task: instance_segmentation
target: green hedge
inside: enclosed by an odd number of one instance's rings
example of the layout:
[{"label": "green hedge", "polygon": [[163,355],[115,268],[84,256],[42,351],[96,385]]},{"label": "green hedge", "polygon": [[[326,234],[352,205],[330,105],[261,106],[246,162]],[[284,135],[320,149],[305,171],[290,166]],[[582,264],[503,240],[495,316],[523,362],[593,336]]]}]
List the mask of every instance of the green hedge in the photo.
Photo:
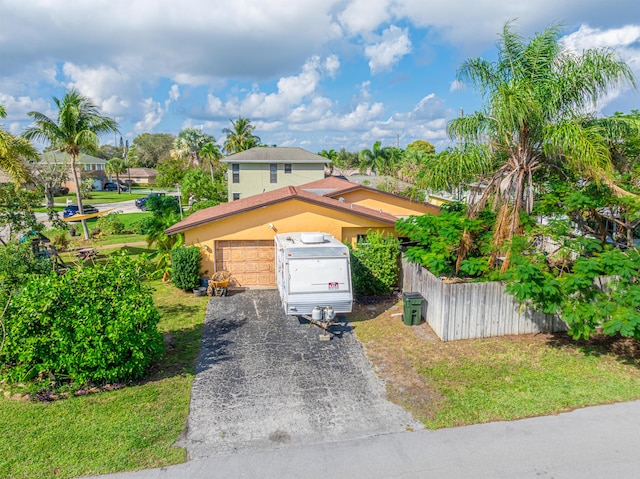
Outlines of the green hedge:
[{"label": "green hedge", "polygon": [[140,378],[148,367],[162,355],[163,339],[157,328],[159,314],[153,304],[151,292],[140,283],[140,263],[125,257],[117,257],[107,264],[74,269],[59,277],[54,273],[47,276],[31,276],[12,298],[4,318],[6,337],[4,348],[0,353],[1,374],[11,381],[27,381],[38,376],[53,376],[59,381],[68,381],[80,385],[118,382]]},{"label": "green hedge", "polygon": [[357,242],[357,248],[351,251],[352,276],[354,292],[357,296],[368,296],[390,294],[398,282],[400,245],[398,239],[389,234],[385,235],[378,231],[369,230],[365,239]]},{"label": "green hedge", "polygon": [[200,275],[201,259],[200,248],[193,246],[191,247],[181,247],[171,250],[172,281],[177,288],[184,290],[190,290],[200,286]]}]

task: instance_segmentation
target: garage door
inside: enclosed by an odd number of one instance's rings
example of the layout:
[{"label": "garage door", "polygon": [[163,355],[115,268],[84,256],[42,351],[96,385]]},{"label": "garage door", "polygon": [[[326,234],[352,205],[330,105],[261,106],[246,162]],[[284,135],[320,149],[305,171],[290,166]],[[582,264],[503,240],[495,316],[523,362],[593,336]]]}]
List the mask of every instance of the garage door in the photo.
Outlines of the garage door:
[{"label": "garage door", "polygon": [[230,272],[234,280],[233,285],[245,287],[270,286],[275,286],[275,250],[273,241],[216,241],[216,267],[218,271],[225,270]]}]

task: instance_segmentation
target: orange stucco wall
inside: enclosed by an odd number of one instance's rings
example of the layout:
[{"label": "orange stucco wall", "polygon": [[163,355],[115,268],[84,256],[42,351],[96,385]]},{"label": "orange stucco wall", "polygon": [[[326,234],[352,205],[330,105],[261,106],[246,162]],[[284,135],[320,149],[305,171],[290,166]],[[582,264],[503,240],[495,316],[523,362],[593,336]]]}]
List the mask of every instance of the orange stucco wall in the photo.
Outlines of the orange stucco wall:
[{"label": "orange stucco wall", "polygon": [[418,202],[414,202],[404,198],[387,195],[367,190],[355,190],[340,195],[347,202],[356,204],[376,210],[381,210],[395,216],[400,217],[415,215],[421,215],[427,213],[434,214],[434,206]]},{"label": "orange stucco wall", "polygon": [[275,234],[303,231],[318,231],[328,233],[341,240],[354,244],[358,234],[366,234],[367,230],[374,229],[388,232],[396,235],[394,227],[382,222],[319,206],[297,200],[292,200],[282,203],[271,205],[185,231],[185,244],[200,246],[203,250],[202,270],[214,271],[213,254],[216,240],[272,240]]}]

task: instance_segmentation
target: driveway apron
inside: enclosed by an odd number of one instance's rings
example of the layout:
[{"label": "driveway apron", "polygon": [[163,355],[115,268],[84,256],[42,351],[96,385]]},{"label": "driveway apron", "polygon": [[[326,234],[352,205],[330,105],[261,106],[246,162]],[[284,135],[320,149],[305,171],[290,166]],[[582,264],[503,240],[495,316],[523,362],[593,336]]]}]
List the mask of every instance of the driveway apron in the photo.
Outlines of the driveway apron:
[{"label": "driveway apron", "polygon": [[186,448],[191,459],[282,448],[292,444],[298,445],[359,438],[421,428],[418,422],[402,409],[386,400],[384,383],[375,375],[361,345],[355,337],[347,323],[334,329],[337,334],[329,341],[319,341],[320,329],[294,317],[287,317],[282,310],[277,290],[249,290],[210,300],[206,314],[203,337],[193,385],[187,432],[179,444]]}]

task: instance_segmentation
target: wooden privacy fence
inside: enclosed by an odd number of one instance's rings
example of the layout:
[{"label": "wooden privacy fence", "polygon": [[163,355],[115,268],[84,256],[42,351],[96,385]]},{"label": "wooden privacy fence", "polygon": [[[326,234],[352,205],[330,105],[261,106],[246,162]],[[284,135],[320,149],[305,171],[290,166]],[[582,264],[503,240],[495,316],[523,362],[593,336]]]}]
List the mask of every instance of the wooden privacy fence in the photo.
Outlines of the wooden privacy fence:
[{"label": "wooden privacy fence", "polygon": [[418,264],[409,262],[402,257],[403,283],[403,292],[418,292],[423,296],[422,315],[441,340],[446,341],[508,335],[564,331],[568,329],[566,324],[556,316],[539,313],[523,307],[510,295],[505,292],[504,284],[500,282],[458,283],[445,283]]}]

